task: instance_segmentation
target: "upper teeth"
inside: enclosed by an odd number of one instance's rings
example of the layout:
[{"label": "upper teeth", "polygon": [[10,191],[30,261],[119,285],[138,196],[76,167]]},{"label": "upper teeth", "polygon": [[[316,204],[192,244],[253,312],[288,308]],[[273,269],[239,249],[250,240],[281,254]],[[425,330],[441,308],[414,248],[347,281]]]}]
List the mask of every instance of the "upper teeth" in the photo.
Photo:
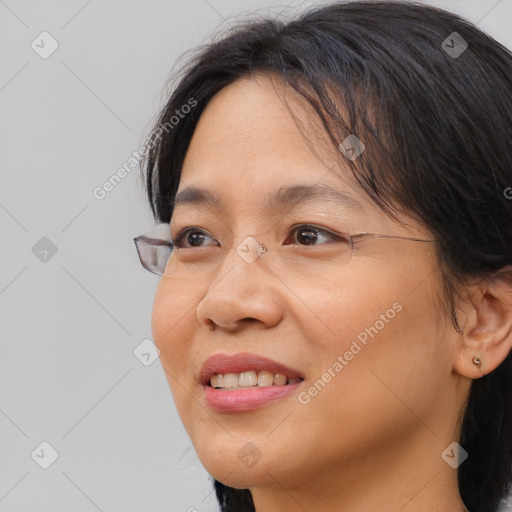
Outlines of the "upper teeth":
[{"label": "upper teeth", "polygon": [[212,374],[210,378],[210,385],[215,388],[232,389],[251,387],[260,387],[276,385],[284,385],[301,380],[299,379],[294,379],[290,380],[283,374],[269,372],[264,370],[257,373],[254,371],[249,371],[238,373],[216,374]]}]

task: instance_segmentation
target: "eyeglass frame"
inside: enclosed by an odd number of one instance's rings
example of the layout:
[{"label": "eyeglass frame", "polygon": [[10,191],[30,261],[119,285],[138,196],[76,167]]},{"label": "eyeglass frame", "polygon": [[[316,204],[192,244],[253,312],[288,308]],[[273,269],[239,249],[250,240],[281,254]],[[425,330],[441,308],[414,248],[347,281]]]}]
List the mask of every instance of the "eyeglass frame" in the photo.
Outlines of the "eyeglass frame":
[{"label": "eyeglass frame", "polygon": [[[141,265],[150,272],[156,275],[163,276],[165,272],[165,266],[162,272],[151,269],[142,257],[139,245],[142,241],[145,245],[149,245],[157,247],[162,246],[167,246],[169,249],[169,258],[172,253],[173,245],[171,241],[149,237],[145,235],[139,235],[133,239]],[[428,239],[423,239],[412,237],[407,237],[396,235],[392,235],[364,232],[351,235],[346,233],[338,233],[338,235],[347,239],[350,243],[351,251],[354,243],[360,241],[366,237],[370,237],[386,239],[405,240],[419,242],[436,242],[436,240]]]}]

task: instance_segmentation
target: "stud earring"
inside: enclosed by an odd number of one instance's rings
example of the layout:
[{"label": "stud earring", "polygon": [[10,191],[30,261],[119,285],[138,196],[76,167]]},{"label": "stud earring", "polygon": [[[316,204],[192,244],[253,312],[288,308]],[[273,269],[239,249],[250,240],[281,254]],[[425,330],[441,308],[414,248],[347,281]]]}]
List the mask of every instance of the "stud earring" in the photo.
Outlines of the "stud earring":
[{"label": "stud earring", "polygon": [[479,369],[481,366],[481,360],[478,356],[474,356],[473,358],[473,362]]}]

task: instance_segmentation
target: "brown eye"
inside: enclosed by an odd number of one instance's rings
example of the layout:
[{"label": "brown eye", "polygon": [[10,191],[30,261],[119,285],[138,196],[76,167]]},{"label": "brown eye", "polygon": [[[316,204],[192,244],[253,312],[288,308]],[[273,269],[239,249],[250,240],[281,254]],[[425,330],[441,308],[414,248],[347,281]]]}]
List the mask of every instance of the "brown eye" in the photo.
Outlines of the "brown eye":
[{"label": "brown eye", "polygon": [[204,246],[203,242],[208,239],[215,240],[215,238],[210,235],[203,230],[199,228],[195,227],[187,227],[180,231],[176,241],[173,245],[178,248],[187,248],[202,247]]},{"label": "brown eye", "polygon": [[321,245],[326,242],[348,242],[348,239],[342,235],[338,235],[319,227],[311,225],[300,225],[292,228],[288,234],[288,239],[291,235],[298,245]]}]

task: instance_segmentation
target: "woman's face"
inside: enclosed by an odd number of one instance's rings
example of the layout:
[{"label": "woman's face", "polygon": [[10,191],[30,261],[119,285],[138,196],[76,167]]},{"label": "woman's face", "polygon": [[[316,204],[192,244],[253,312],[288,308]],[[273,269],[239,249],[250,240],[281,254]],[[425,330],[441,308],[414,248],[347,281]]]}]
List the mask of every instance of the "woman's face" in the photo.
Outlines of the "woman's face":
[{"label": "woman's face", "polygon": [[[216,196],[218,203],[183,202],[176,206],[171,223],[172,240],[177,243],[179,232],[190,225],[196,228],[172,254],[158,288],[153,311],[153,334],[178,412],[206,471],[229,486],[243,488],[297,488],[355,482],[371,464],[373,473],[389,471],[389,460],[408,462],[436,458],[435,464],[446,466],[440,455],[454,437],[453,413],[462,396],[453,373],[449,323],[438,312],[439,281],[432,243],[369,238],[355,242],[351,258],[346,258],[349,246],[328,233],[376,233],[428,239],[432,236],[411,218],[403,217],[405,227],[384,215],[349,178],[351,161],[335,153],[325,135],[309,136],[314,146],[307,143],[268,77],[246,78],[226,87],[211,100],[198,123],[185,160],[178,192],[194,187]],[[242,353],[262,356],[296,371],[304,379],[280,398],[255,404],[251,399],[237,400],[236,391],[216,390],[224,406],[206,400],[212,393],[200,381],[201,368],[207,359],[218,354],[230,356]],[[284,194],[276,191],[298,186],[322,187],[318,193]],[[275,84],[289,99],[289,106],[298,105],[295,94]],[[288,234],[293,226],[313,223],[316,230],[304,228]],[[267,247],[267,252],[258,252],[260,241]],[[244,390],[247,397],[262,390]],[[252,252],[255,259],[244,257],[244,251]],[[414,470],[401,478],[413,478]]]}]

